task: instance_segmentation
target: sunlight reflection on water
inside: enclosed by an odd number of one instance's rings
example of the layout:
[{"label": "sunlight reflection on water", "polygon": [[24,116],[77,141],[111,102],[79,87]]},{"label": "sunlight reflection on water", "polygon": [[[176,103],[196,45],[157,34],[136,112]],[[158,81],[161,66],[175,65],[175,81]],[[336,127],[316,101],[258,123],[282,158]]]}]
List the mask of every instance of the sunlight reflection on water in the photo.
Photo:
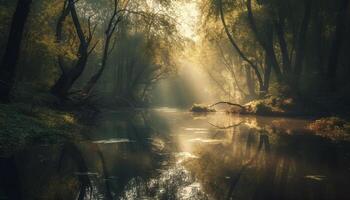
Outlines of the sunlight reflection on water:
[{"label": "sunlight reflection on water", "polygon": [[128,139],[122,138],[114,138],[112,139],[104,140],[92,141],[92,143],[101,144],[108,144],[119,143],[123,143],[136,142]]},{"label": "sunlight reflection on water", "polygon": [[[304,131],[307,121],[298,119],[240,116],[231,116],[224,113],[215,113],[201,117],[196,116],[191,113],[169,108],[134,112],[113,112],[104,114],[96,127],[92,128],[88,138],[82,142],[71,141],[63,144],[34,146],[15,156],[15,161],[24,187],[29,189],[23,192],[23,196],[33,199],[54,199],[58,196],[62,199],[71,199],[66,197],[84,195],[85,199],[123,199],[127,200],[142,199],[167,199],[171,200],[194,199],[290,199],[330,199],[335,196],[345,200],[349,193],[348,189],[350,173],[349,149],[342,143],[338,144]],[[214,126],[225,127],[242,122],[246,122],[235,127],[220,129]]]}]

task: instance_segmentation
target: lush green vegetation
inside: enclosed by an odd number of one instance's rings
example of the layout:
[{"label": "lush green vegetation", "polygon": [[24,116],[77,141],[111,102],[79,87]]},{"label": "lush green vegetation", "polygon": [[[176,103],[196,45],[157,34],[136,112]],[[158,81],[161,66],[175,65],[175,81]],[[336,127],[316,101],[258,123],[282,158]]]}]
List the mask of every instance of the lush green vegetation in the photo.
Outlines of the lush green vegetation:
[{"label": "lush green vegetation", "polygon": [[74,114],[72,113],[54,110],[43,107],[32,107],[26,104],[16,104],[8,105],[0,104],[0,150],[1,154],[4,154],[18,150],[26,145],[43,142],[48,143],[58,143],[67,139],[78,139],[81,131],[84,126],[80,124]]},{"label": "lush green vegetation", "polygon": [[169,3],[162,1],[153,2],[157,5],[144,2],[111,0],[101,1],[88,0],[83,2],[78,2],[71,0],[45,0],[41,1],[21,0],[22,1],[1,2],[0,7],[1,34],[0,53],[3,57],[1,67],[1,98],[3,102],[10,101],[16,101],[22,93],[18,92],[29,90],[34,92],[49,93],[57,98],[59,104],[66,104],[73,100],[77,104],[89,99],[95,98],[106,104],[113,104],[117,106],[129,106],[129,104],[141,104],[148,101],[149,91],[154,83],[175,71],[174,67],[173,52],[181,47],[182,38],[176,33],[175,18],[170,15],[173,11]]}]

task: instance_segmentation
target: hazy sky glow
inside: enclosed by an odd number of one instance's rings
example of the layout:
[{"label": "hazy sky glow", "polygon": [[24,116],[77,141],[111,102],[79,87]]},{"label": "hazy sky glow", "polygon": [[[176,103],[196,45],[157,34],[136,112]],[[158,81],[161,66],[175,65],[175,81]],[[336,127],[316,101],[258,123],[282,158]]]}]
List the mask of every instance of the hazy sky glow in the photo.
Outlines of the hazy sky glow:
[{"label": "hazy sky glow", "polygon": [[188,1],[190,2],[186,2],[178,3],[177,8],[179,19],[178,18],[179,27],[178,27],[183,36],[192,40],[197,41],[199,38],[197,33],[197,29],[199,25],[199,18],[200,12],[197,4],[196,1]]}]

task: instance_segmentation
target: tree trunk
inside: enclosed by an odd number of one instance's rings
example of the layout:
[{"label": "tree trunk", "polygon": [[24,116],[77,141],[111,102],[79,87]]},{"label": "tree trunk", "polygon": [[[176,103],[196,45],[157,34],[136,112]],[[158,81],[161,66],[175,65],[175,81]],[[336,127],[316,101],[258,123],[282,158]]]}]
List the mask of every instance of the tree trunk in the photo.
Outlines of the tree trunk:
[{"label": "tree trunk", "polygon": [[304,17],[303,17],[301,26],[298,38],[298,42],[297,44],[295,61],[293,82],[293,88],[296,92],[297,91],[299,90],[299,82],[303,67],[303,63],[305,55],[306,40],[307,32],[310,20],[311,14],[311,8],[312,0],[306,0],[305,2],[305,6]]},{"label": "tree trunk", "polygon": [[331,91],[335,91],[336,89],[336,77],[338,66],[339,54],[344,36],[344,29],[345,31],[347,9],[349,4],[349,0],[341,0],[339,10],[337,16],[337,21],[335,35],[331,46],[331,50],[329,58],[328,67],[327,72]]},{"label": "tree trunk", "polygon": [[93,88],[94,87],[101,76],[107,64],[107,62],[109,51],[109,47],[111,38],[110,36],[106,36],[105,46],[104,48],[102,60],[102,64],[100,69],[99,69],[97,73],[92,76],[86,85],[83,89],[82,93],[86,96],[89,96]]},{"label": "tree trunk", "polygon": [[87,54],[82,54],[78,59],[77,64],[70,70],[66,73],[62,73],[60,77],[53,87],[52,87],[51,91],[53,94],[61,99],[63,99],[67,98],[69,91],[72,87],[74,83],[80,76],[84,70],[87,62],[87,58],[88,58]]},{"label": "tree trunk", "polygon": [[265,61],[266,65],[265,63],[264,76],[264,93],[259,95],[263,95],[267,93],[268,93],[269,90],[271,70],[272,69],[270,61],[267,55],[265,55]]},{"label": "tree trunk", "polygon": [[[253,78],[251,75],[251,71],[250,68],[245,68],[246,72],[246,78],[247,86],[249,94],[253,99],[257,96],[255,92],[255,86]],[[259,92],[262,92],[264,87],[263,85],[262,85]]]},{"label": "tree trunk", "polygon": [[110,43],[113,35],[115,32],[118,25],[121,21],[123,17],[118,15],[120,10],[118,10],[118,0],[114,0],[114,11],[110,19],[109,20],[108,25],[105,32],[105,37],[103,53],[101,66],[97,73],[92,76],[85,87],[83,88],[82,93],[85,97],[89,96],[93,88],[94,87],[101,76],[106,67],[109,54],[110,54],[114,47],[114,43],[110,48]]},{"label": "tree trunk", "polygon": [[0,101],[4,102],[8,102],[10,99],[10,92],[14,83],[16,67],[18,61],[20,50],[24,28],[30,11],[32,0],[19,0],[14,14],[12,20],[11,26],[7,43],[6,49],[1,63],[0,74]]},{"label": "tree trunk", "polygon": [[258,81],[259,85],[259,90],[262,90],[263,88],[263,80],[258,68],[255,64],[246,57],[242,51],[238,46],[230,32],[227,26],[224,15],[222,3],[222,0],[219,1],[220,11],[220,17],[225,30],[227,36],[230,42],[241,58],[248,63],[251,68],[253,69]]},{"label": "tree trunk", "polygon": [[[76,11],[75,4],[74,0],[68,0],[68,8],[70,11],[76,31],[79,38],[80,42],[78,53],[78,59],[74,67],[67,71],[63,68],[63,62],[62,58],[58,58],[59,62],[62,72],[61,76],[51,89],[52,94],[53,94],[61,99],[67,98],[69,91],[73,85],[76,80],[80,77],[85,68],[88,59],[89,51],[88,53],[89,42],[91,38],[86,39],[85,35],[83,31]],[[58,22],[56,36],[59,41],[61,35],[62,27],[63,23],[62,18],[60,18]],[[65,9],[64,9],[61,17],[63,16],[65,15]]]},{"label": "tree trunk", "polygon": [[271,61],[269,61],[273,68],[275,72],[276,76],[278,82],[281,82],[283,80],[282,73],[279,66],[274,50],[273,45],[273,27],[270,27],[269,30],[268,37],[264,39],[259,33],[258,30],[253,14],[251,4],[251,0],[248,0],[247,2],[248,20],[251,28],[257,40],[262,47],[265,51],[269,60]]},{"label": "tree trunk", "polygon": [[[275,23],[276,31],[282,56],[283,70],[284,77],[288,77],[290,75],[291,71],[291,63],[289,55],[287,43],[285,39],[284,26],[285,28],[285,21],[284,17],[279,14],[278,18],[279,18]],[[278,11],[281,12],[283,11]]]}]

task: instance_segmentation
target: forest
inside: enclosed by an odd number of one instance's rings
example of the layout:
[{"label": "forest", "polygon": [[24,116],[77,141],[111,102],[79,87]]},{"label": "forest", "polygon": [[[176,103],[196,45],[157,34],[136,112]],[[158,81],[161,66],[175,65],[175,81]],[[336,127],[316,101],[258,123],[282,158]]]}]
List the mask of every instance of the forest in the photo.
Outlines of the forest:
[{"label": "forest", "polygon": [[[318,199],[323,195],[325,199],[346,199],[350,182],[342,179],[349,175],[350,131],[350,35],[350,0],[89,0],[0,0],[0,199],[238,199]],[[38,174],[44,169],[43,179],[36,180],[29,171]],[[276,177],[269,182],[268,176]],[[297,193],[304,185],[303,192]],[[45,161],[50,167],[44,167]]]}]

